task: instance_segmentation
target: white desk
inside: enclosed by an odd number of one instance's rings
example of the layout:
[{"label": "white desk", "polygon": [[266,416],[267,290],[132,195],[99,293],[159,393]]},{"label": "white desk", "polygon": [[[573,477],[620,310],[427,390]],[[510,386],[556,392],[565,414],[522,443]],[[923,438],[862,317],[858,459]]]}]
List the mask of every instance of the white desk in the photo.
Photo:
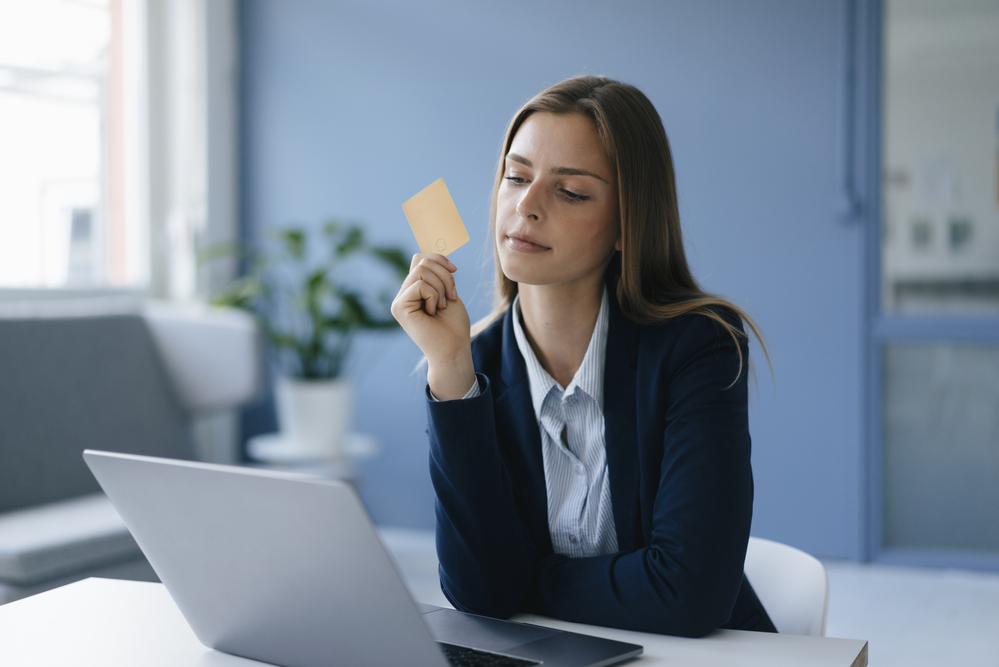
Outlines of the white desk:
[{"label": "white desk", "polygon": [[[7,667],[109,667],[142,665],[146,667],[209,667],[265,664],[213,651],[200,644],[162,585],[157,583],[91,578],[0,606],[0,665]],[[704,639],[687,639],[580,625],[525,615],[520,620],[636,643],[645,646],[644,656],[628,665],[741,666],[775,667],[780,665],[846,667],[867,666],[867,643],[860,640],[834,639],[724,630]]]}]

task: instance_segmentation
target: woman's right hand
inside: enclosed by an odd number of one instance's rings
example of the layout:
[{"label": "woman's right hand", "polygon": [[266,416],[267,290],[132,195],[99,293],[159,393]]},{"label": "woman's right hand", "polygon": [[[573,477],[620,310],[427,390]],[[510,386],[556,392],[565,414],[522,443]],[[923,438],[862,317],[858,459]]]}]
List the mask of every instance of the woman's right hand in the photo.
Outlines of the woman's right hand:
[{"label": "woman's right hand", "polygon": [[458,269],[446,256],[436,253],[418,253],[413,255],[410,270],[391,306],[392,314],[412,340],[422,351],[431,365],[447,365],[459,360],[470,359],[470,321],[466,308],[458,295],[453,274]]}]

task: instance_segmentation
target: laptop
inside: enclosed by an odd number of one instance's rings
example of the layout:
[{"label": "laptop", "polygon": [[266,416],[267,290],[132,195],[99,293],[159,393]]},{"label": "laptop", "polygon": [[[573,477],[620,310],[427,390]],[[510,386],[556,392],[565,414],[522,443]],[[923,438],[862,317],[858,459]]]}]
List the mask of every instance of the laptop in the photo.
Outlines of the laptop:
[{"label": "laptop", "polygon": [[222,652],[287,666],[350,665],[409,665],[433,667],[450,665],[585,666],[611,665],[641,654],[641,646],[523,623],[500,620],[414,602],[353,489],[346,483],[298,474],[87,449],[82,456],[201,643]]}]

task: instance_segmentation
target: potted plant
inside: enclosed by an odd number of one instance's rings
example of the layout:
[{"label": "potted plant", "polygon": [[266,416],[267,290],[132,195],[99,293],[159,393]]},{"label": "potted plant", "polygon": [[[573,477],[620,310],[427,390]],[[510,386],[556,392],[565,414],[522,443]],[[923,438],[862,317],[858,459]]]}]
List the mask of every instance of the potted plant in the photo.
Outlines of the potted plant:
[{"label": "potted plant", "polygon": [[[409,258],[402,248],[367,243],[362,227],[331,220],[312,233],[304,227],[292,226],[272,230],[260,249],[223,243],[200,252],[200,264],[225,256],[237,256],[245,261],[246,273],[236,279],[210,301],[215,305],[240,308],[253,314],[262,328],[278,378],[274,389],[280,431],[303,454],[330,457],[343,455],[343,439],[349,425],[353,397],[349,382],[342,374],[354,334],[367,330],[389,330],[399,326],[389,312],[394,291],[382,290],[372,306],[368,280],[363,288],[343,279],[345,266],[369,258],[389,268],[396,279],[401,281],[409,272]],[[370,270],[362,270],[360,275],[369,276]]]}]

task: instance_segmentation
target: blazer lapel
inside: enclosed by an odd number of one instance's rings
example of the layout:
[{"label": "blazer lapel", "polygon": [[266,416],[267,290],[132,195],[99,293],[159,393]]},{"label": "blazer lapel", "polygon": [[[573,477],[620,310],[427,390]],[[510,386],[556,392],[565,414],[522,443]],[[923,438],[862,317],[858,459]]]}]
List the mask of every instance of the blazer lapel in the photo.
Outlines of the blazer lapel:
[{"label": "blazer lapel", "polygon": [[608,284],[610,307],[605,359],[604,394],[605,445],[610,481],[611,499],[619,550],[630,551],[638,547],[640,513],[637,465],[639,456],[636,423],[636,377],[638,342],[638,326],[623,314],[616,298],[616,281],[610,280]]},{"label": "blazer lapel", "polygon": [[517,454],[506,463],[511,467],[511,477],[516,487],[514,491],[519,498],[523,498],[527,522],[535,543],[544,554],[553,552],[548,523],[547,491],[543,464],[541,435],[534,413],[525,363],[516,343],[512,319],[514,315],[513,308],[508,308],[504,316],[500,374],[501,386],[497,388],[494,406],[497,429],[501,442],[508,443]]}]

